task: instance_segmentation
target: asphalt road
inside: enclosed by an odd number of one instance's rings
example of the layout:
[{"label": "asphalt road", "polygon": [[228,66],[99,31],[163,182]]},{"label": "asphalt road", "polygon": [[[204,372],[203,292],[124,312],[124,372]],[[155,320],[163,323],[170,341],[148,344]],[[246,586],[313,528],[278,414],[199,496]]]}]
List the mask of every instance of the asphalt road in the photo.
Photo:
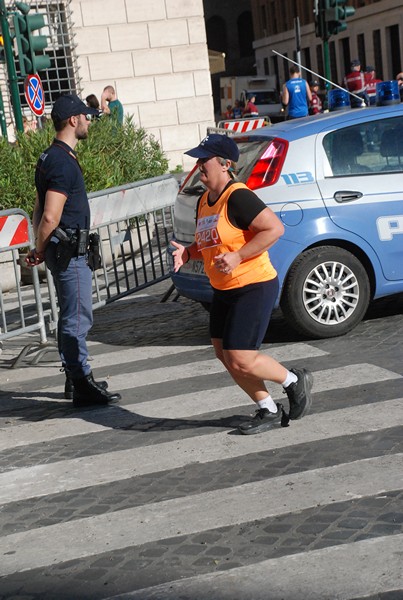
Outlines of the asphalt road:
[{"label": "asphalt road", "polygon": [[[341,338],[315,341],[300,338],[288,328],[279,312],[274,316],[263,349],[289,366],[306,366],[315,374],[313,411],[302,420],[257,436],[238,436],[236,427],[254,408],[214,358],[207,333],[208,315],[201,307],[186,300],[159,302],[169,284],[165,283],[96,311],[90,339],[95,377],[107,377],[111,389],[120,391],[124,398],[118,406],[101,409],[76,410],[62,397],[62,377],[54,351],[37,365],[9,370],[9,362],[23,340],[6,343],[0,361],[0,598],[10,600],[98,600],[118,597],[146,600],[321,600],[340,599],[403,600],[403,526],[403,295],[375,303],[364,321],[351,333]],[[270,388],[276,399],[285,401],[280,386]]]}]

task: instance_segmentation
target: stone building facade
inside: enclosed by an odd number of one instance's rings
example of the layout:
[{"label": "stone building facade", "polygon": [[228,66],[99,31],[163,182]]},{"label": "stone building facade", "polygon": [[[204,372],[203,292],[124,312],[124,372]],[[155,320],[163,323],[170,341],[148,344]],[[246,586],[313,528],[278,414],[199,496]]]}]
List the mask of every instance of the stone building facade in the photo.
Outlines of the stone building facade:
[{"label": "stone building facade", "polygon": [[86,0],[72,0],[71,5],[78,62],[83,97],[93,92],[100,99],[103,88],[109,84],[114,86],[126,112],[133,115],[136,124],[144,128],[159,140],[169,160],[171,170],[180,164],[187,168],[195,161],[184,157],[183,152],[198,143],[205,134],[207,127],[214,124],[213,106],[205,24],[202,0]]}]

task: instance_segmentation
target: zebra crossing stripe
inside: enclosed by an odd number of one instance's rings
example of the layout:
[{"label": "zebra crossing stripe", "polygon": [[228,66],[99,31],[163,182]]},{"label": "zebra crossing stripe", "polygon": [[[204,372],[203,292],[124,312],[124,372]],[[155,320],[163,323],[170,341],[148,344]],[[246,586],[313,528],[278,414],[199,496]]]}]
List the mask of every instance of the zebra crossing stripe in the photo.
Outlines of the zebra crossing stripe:
[{"label": "zebra crossing stripe", "polygon": [[208,530],[281,515],[335,502],[339,502],[396,489],[396,484],[400,481],[403,468],[403,453],[390,456],[383,456],[292,474],[232,487],[149,504],[8,535],[2,538],[2,560],[0,564],[0,577],[30,569],[41,568],[66,561],[180,536],[193,534]]},{"label": "zebra crossing stripe", "polygon": [[[148,418],[187,418],[219,410],[227,410],[250,404],[252,412],[254,407],[247,396],[236,386],[230,385],[215,390],[213,394],[201,391],[133,404],[124,404],[124,398],[121,406],[95,409],[85,413],[85,419],[80,419],[80,412],[73,418],[54,419],[0,429],[0,451],[21,446],[107,430],[127,424],[133,423],[133,414],[142,415]],[[314,393],[334,389],[347,388],[359,380],[361,385],[402,378],[399,374],[376,366],[365,364],[355,365],[314,372]],[[271,384],[270,388],[273,398],[280,401],[285,398],[281,386]],[[117,375],[111,378],[112,389],[122,389],[118,384]],[[40,396],[41,403],[47,400],[55,402],[54,398]],[[51,388],[57,391],[61,388]]]},{"label": "zebra crossing stripe", "polygon": [[[190,352],[202,349],[211,351],[210,357],[206,360],[174,366],[146,370],[129,374],[137,379],[133,382],[137,385],[176,380],[193,376],[226,371],[223,365],[213,356],[213,352],[210,346],[181,347],[168,347],[130,348],[124,351],[113,352],[94,356],[90,364],[93,369],[102,368],[107,371],[110,366],[127,364],[137,361],[161,357],[169,355],[184,353],[188,362]],[[286,361],[299,360],[303,358],[326,356],[328,353],[306,343],[297,343],[261,350],[265,353],[269,354],[281,362]],[[31,367],[20,370],[9,370],[3,374],[2,385],[9,385],[24,380],[31,381],[50,377],[59,376],[60,362],[44,367]]]},{"label": "zebra crossing stripe", "polygon": [[228,431],[207,435],[193,437],[181,440],[179,445],[176,441],[108,453],[107,461],[104,454],[77,458],[11,470],[0,474],[0,505],[22,500],[94,486],[184,467],[195,462],[199,464],[239,457],[258,451],[263,452],[336,437],[342,435],[353,435],[368,431],[379,431],[391,426],[390,415],[393,414],[393,426],[403,425],[403,403],[401,398],[377,403],[377,419],[373,419],[373,411],[364,406],[348,408],[305,417],[301,422],[293,422],[290,428],[279,428],[259,436],[258,443],[256,436],[228,436]]},{"label": "zebra crossing stripe", "polygon": [[[403,534],[366,540],[285,556],[246,566],[231,569],[224,572],[215,572],[171,582],[153,587],[111,597],[104,600],[179,600],[192,600],[203,598],[210,598],[216,600],[244,600],[249,597],[254,600],[283,599],[298,599],[320,600],[329,599],[350,600],[383,594],[402,589],[403,585],[402,568]],[[334,570],[328,567],[334,565]]]}]

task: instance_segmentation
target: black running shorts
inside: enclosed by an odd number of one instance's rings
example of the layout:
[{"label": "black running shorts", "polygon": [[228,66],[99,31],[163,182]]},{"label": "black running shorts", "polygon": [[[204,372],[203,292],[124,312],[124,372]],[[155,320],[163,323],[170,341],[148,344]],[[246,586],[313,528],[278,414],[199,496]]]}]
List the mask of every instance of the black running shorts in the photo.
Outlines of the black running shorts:
[{"label": "black running shorts", "polygon": [[230,350],[258,350],[265,336],[273,309],[278,295],[279,287],[278,277],[269,281],[256,283],[239,288],[227,290],[220,290],[214,289],[214,294],[210,312],[210,337],[216,339],[223,339],[223,349]]}]

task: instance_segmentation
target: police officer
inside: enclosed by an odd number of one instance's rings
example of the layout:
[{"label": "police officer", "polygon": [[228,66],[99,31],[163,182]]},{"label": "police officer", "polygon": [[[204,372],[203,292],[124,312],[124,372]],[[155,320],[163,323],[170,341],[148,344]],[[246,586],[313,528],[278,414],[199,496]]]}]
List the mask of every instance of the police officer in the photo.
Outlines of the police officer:
[{"label": "police officer", "polygon": [[88,242],[90,222],[90,209],[82,172],[75,152],[76,142],[87,138],[92,115],[98,114],[97,110],[87,106],[75,95],[70,94],[59,97],[54,104],[51,115],[56,132],[52,145],[42,153],[38,161],[35,174],[36,198],[33,219],[33,225],[36,236],[36,248],[29,252],[26,261],[32,267],[45,261],[53,276],[59,304],[58,337],[58,348],[66,375],[65,396],[73,399],[74,406],[103,405],[119,400],[121,395],[108,393],[106,382],[95,382],[89,365],[86,338],[93,322],[92,307],[92,273],[88,263]]},{"label": "police officer", "polygon": [[[361,65],[360,60],[356,59],[351,62],[350,69],[351,67],[351,72],[346,75],[344,79],[344,85],[346,89],[350,92],[354,93],[355,95],[350,97],[351,108],[357,108],[361,107],[364,101],[365,105],[369,104],[368,96],[366,92],[366,85],[365,81],[364,74],[361,70]],[[358,96],[363,100],[361,101],[355,97]]]},{"label": "police officer", "polygon": [[309,111],[311,115],[320,114],[318,113],[322,112],[322,102],[318,94],[319,88],[319,82],[316,80],[312,80],[310,83],[311,96],[312,96],[310,105],[310,109]]},{"label": "police officer", "polygon": [[368,97],[369,105],[374,107],[376,104],[376,85],[383,80],[376,78],[375,69],[373,66],[367,66],[364,75],[366,87],[366,92]]}]

